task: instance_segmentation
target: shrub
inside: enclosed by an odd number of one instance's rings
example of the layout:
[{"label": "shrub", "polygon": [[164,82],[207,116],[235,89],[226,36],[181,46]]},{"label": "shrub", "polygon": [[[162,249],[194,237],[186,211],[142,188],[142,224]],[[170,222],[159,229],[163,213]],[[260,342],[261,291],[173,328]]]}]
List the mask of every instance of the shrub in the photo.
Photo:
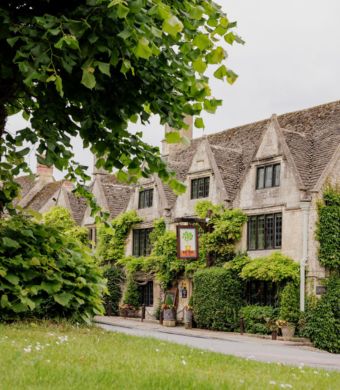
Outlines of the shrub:
[{"label": "shrub", "polygon": [[277,315],[276,310],[270,306],[266,306],[251,305],[243,307],[240,311],[240,316],[244,317],[245,331],[248,333],[263,334],[267,334],[271,333],[270,329],[268,328],[267,323],[269,319],[276,319]]},{"label": "shrub", "polygon": [[78,240],[44,224],[39,224],[28,217],[20,215],[0,221],[0,315],[3,320],[12,320],[31,317],[46,318],[66,318],[80,322],[89,320],[96,314],[102,314],[102,293],[105,287],[100,270],[91,257],[88,248],[81,244]]},{"label": "shrub", "polygon": [[119,305],[122,295],[122,284],[124,280],[124,274],[121,268],[113,266],[105,270],[104,276],[107,280],[107,284],[108,292],[104,297],[104,301],[107,312],[109,312],[109,307],[110,305],[111,313],[114,315],[118,314]]},{"label": "shrub", "polygon": [[137,309],[140,305],[140,297],[137,284],[133,278],[132,275],[129,275],[127,281],[126,288],[124,293],[123,304],[128,305],[133,308]]},{"label": "shrub", "polygon": [[318,218],[316,236],[320,244],[319,249],[319,260],[322,265],[332,270],[338,270],[340,267],[340,192],[339,187],[334,187],[328,186],[325,190],[323,196],[323,201],[318,203]]},{"label": "shrub", "polygon": [[300,317],[299,300],[299,288],[295,283],[291,282],[286,284],[282,291],[280,295],[279,312],[279,318],[288,322],[292,324],[297,325]]},{"label": "shrub", "polygon": [[292,259],[286,256],[279,252],[274,252],[268,256],[260,257],[253,260],[244,266],[242,270],[240,275],[242,279],[247,280],[258,280],[275,282],[290,281],[299,281],[299,265]]},{"label": "shrub", "polygon": [[311,339],[315,347],[335,353],[340,353],[340,278],[337,276],[332,276],[326,284],[326,292],[319,301],[312,305],[309,305],[305,316],[306,324],[304,330],[305,335]]},{"label": "shrub", "polygon": [[232,331],[238,326],[239,320],[238,312],[242,304],[241,294],[242,294],[241,284],[237,277],[230,271],[223,268],[210,268],[197,271],[194,276],[193,305],[194,314],[198,327],[211,329]]}]

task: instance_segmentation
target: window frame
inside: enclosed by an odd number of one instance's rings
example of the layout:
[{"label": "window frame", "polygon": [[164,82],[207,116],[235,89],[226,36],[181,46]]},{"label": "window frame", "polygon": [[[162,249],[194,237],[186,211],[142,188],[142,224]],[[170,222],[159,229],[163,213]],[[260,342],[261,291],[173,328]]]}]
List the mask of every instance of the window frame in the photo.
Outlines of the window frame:
[{"label": "window frame", "polygon": [[154,302],[153,285],[153,281],[147,281],[145,284],[141,285],[138,286],[138,290],[140,299],[140,305],[144,305],[143,304],[147,307],[152,307]]},{"label": "window frame", "polygon": [[[192,200],[197,199],[208,198],[209,197],[210,189],[210,176],[205,176],[203,177],[192,178],[191,180],[190,193],[190,199]],[[202,195],[200,195],[200,192],[202,192]]]},{"label": "window frame", "polygon": [[[282,212],[277,212],[273,213],[250,215],[248,216],[247,227],[247,251],[269,250],[273,250],[282,248],[282,223],[283,221]],[[259,221],[263,222],[263,245],[259,246]],[[252,234],[252,233],[255,234],[255,240]],[[271,224],[268,222],[272,220]]]},{"label": "window frame", "polygon": [[145,188],[147,189],[139,190],[138,197],[138,209],[140,209],[149,208],[153,206],[153,202],[154,190],[153,188]]},{"label": "window frame", "polygon": [[[275,163],[268,164],[256,166],[256,190],[260,190],[270,188],[280,187],[281,181],[281,165],[280,161]],[[271,174],[270,185],[267,186],[267,175],[269,170],[271,170]],[[263,182],[260,183],[260,174],[259,174],[262,170],[263,172]],[[277,170],[279,171],[278,178],[276,181],[277,177]]]},{"label": "window frame", "polygon": [[[154,228],[141,228],[139,229],[133,229],[132,234],[132,254],[134,257],[149,256],[151,252],[151,245],[149,236],[153,229]],[[141,244],[143,240],[143,245],[141,245]]]}]

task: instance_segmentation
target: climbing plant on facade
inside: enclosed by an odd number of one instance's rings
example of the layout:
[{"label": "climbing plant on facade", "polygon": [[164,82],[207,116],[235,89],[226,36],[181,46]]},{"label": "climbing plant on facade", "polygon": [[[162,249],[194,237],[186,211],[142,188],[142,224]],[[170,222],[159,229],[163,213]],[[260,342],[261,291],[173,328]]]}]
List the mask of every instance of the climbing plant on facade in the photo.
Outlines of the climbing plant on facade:
[{"label": "climbing plant on facade", "polygon": [[316,236],[319,242],[319,260],[322,265],[331,270],[339,272],[340,266],[340,186],[332,186],[328,185],[324,191],[322,200],[318,204],[318,218]]},{"label": "climbing plant on facade", "polygon": [[[16,196],[18,189],[12,177],[29,168],[23,159],[31,148],[22,146],[25,142],[38,145],[39,160],[60,170],[67,169],[69,179],[86,181],[85,167],[78,164],[74,159],[71,142],[72,137],[79,136],[97,157],[97,167],[111,171],[115,166],[119,179],[136,181],[140,177],[156,173],[175,190],[183,191],[184,187],[174,179],[174,174],[167,169],[158,149],[143,142],[141,131],[131,135],[127,129],[129,121],[146,123],[152,114],[159,114],[162,124],[167,123],[177,129],[184,127],[184,115],[195,115],[195,127],[205,127],[200,115],[203,110],[213,113],[222,102],[211,95],[207,73],[211,65],[216,67],[214,77],[232,84],[238,76],[224,64],[227,57],[225,45],[243,42],[234,32],[236,23],[229,21],[221,7],[211,0],[75,0],[69,1],[23,0],[11,0],[0,3],[0,181],[4,183],[0,191],[0,212],[6,207],[10,209],[11,200]],[[24,119],[30,119],[31,125],[14,134],[5,130],[5,123],[8,116],[21,111]],[[182,141],[177,131],[167,134],[167,142]]]}]

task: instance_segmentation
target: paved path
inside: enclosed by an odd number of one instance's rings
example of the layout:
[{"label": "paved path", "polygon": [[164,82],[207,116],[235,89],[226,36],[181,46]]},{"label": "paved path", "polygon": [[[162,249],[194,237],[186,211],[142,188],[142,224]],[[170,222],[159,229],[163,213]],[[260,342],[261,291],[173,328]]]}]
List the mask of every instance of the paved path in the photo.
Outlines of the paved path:
[{"label": "paved path", "polygon": [[279,362],[285,364],[304,366],[310,366],[320,368],[340,370],[340,355],[328,353],[297,342],[277,341],[224,332],[217,332],[198,329],[194,329],[188,330],[180,327],[172,328],[161,327],[159,324],[146,322],[142,323],[132,319],[125,319],[118,317],[96,317],[95,321],[103,328],[111,331],[120,332],[131,335],[146,337],[151,337],[175,343],[187,345],[192,347],[255,360],[267,362]]}]

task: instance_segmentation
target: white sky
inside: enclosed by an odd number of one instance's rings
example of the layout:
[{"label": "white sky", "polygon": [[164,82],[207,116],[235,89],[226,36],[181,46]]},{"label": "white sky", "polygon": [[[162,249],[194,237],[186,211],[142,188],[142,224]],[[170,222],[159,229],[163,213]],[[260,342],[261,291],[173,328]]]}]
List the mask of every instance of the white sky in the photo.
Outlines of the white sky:
[{"label": "white sky", "polygon": [[[272,0],[216,0],[223,8],[228,15],[229,20],[236,20],[238,24],[237,32],[247,42],[244,46],[238,45],[228,48],[229,58],[226,64],[240,76],[233,87],[218,80],[210,79],[214,96],[223,99],[223,106],[218,109],[216,115],[204,114],[206,128],[203,133],[208,134],[269,117],[273,113],[279,114],[333,101],[340,99],[340,0],[288,0],[284,1]],[[151,144],[159,146],[163,136],[163,129],[155,117],[149,125],[142,129],[144,133],[144,139]],[[80,140],[75,142],[75,154],[79,162],[92,168],[92,157],[90,152],[83,150]],[[26,126],[25,121],[18,115],[9,119],[7,128],[13,131]],[[29,158],[31,166],[35,168],[35,157],[33,151]],[[195,128],[194,137],[202,136],[203,131]],[[56,177],[62,177],[61,173],[56,173]],[[130,129],[135,130],[136,125]]]}]

